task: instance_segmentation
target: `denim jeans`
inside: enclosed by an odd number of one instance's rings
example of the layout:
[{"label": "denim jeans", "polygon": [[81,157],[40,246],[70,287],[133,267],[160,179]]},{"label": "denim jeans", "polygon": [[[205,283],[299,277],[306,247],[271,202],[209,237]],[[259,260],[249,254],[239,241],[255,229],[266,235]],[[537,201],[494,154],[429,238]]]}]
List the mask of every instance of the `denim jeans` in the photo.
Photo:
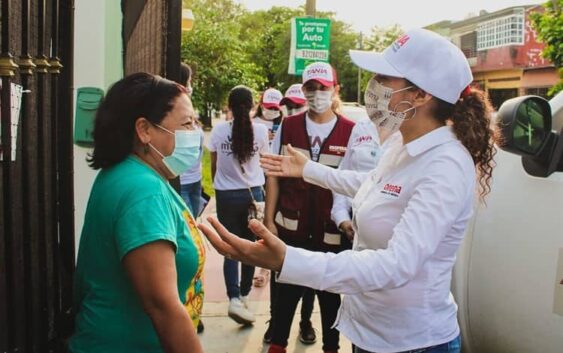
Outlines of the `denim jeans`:
[{"label": "denim jeans", "polygon": [[[449,342],[435,346],[417,349],[406,351],[401,353],[461,353],[461,336],[458,337]],[[355,347],[354,353],[371,353],[371,352]]]},{"label": "denim jeans", "polygon": [[[255,241],[256,237],[248,228],[248,208],[252,201],[249,190],[247,189],[240,189],[236,190],[216,190],[217,212],[218,220],[232,233],[240,237],[248,240]],[[251,289],[255,268],[252,266],[241,264],[241,274],[239,283],[239,262],[235,260],[225,258],[223,266],[224,279],[229,299],[248,295]],[[252,191],[255,201],[263,201],[264,197],[261,187],[253,187]]]},{"label": "denim jeans", "polygon": [[181,184],[181,195],[189,209],[194,218],[199,215],[200,203],[202,188],[201,180],[195,183],[185,184]]}]

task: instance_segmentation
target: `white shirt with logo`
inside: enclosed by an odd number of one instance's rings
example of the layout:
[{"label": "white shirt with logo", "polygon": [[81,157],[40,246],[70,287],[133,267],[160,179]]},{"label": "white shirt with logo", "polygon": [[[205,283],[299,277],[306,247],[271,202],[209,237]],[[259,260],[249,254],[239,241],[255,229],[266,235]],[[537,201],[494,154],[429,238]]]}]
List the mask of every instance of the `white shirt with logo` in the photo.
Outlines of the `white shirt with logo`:
[{"label": "white shirt with logo", "polygon": [[336,324],[337,328],[357,346],[365,350],[381,353],[401,352],[446,343],[457,337],[460,331],[457,321],[457,306],[450,291],[452,273],[457,251],[462,241],[467,224],[472,214],[475,195],[476,173],[472,158],[449,127],[441,127],[405,145],[398,139],[391,143],[374,171],[367,173],[337,170],[308,161],[303,172],[306,181],[346,195],[355,195],[353,202],[353,226],[356,234],[352,250],[336,254],[311,252],[291,247],[287,248],[284,263],[278,281],[306,286],[316,289],[345,294]]},{"label": "white shirt with logo", "polygon": [[216,172],[214,180],[214,188],[217,190],[229,190],[246,189],[248,186],[253,187],[264,185],[265,181],[264,173],[259,164],[259,153],[265,153],[269,152],[268,130],[265,125],[252,123],[254,134],[254,152],[251,158],[246,162],[242,166],[245,170],[246,176],[242,174],[241,166],[234,156],[232,152],[232,126],[230,122],[223,122],[216,125],[213,129],[207,146],[210,152],[217,152],[217,158]]}]

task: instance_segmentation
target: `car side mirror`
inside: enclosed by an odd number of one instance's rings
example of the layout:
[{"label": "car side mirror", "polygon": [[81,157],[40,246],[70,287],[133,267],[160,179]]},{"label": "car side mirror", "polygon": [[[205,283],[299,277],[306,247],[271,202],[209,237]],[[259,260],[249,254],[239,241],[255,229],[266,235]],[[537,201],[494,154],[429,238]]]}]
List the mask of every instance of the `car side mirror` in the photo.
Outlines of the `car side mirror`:
[{"label": "car side mirror", "polygon": [[497,115],[497,123],[501,133],[500,149],[522,156],[522,163],[525,170],[528,174],[539,177],[546,177],[557,171],[563,171],[561,160],[563,152],[563,135],[552,132],[552,116],[550,104],[543,98],[535,96],[524,96],[511,99],[502,104]]}]

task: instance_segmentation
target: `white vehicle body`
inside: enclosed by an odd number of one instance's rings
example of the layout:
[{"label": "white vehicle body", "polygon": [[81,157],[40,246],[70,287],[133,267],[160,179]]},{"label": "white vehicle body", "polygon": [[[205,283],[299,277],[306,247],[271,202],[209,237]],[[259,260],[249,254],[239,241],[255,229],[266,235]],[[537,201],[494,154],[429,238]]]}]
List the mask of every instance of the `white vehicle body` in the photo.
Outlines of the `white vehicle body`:
[{"label": "white vehicle body", "polygon": [[364,118],[368,118],[368,116],[366,112],[365,107],[357,103],[351,102],[346,102],[342,104],[342,115],[350,120],[356,122]]},{"label": "white vehicle body", "polygon": [[[563,191],[563,172],[556,172],[545,178],[528,175],[522,165],[521,156],[499,150],[495,159],[497,163],[494,173],[492,191],[486,200],[486,205],[479,206],[468,228],[465,241],[459,253],[453,281],[454,295],[459,305],[459,318],[462,329],[464,353],[563,353],[563,274]],[[550,102],[553,118],[553,130],[559,134],[563,125],[563,92]]]}]

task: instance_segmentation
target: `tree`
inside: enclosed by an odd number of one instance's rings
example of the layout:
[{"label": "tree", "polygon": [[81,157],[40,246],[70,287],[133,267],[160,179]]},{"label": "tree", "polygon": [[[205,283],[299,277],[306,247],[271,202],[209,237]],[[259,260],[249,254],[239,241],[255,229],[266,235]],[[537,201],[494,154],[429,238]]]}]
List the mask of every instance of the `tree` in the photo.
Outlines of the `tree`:
[{"label": "tree", "polygon": [[341,99],[344,101],[357,101],[357,91],[358,69],[352,62],[349,53],[349,49],[355,49],[357,45],[359,37],[359,33],[353,30],[350,25],[335,18],[335,13],[317,13],[322,17],[331,18],[331,24],[330,62],[337,71],[339,83],[341,87],[340,92]]},{"label": "tree", "polygon": [[210,125],[210,117],[212,110],[221,109],[224,105],[229,91],[235,86],[241,84],[257,90],[264,82],[260,69],[250,58],[243,42],[238,39],[242,28],[238,20],[247,12],[244,8],[230,0],[192,0],[191,7],[197,16],[196,23],[192,31],[184,33],[182,39],[182,60],[191,65],[194,72],[193,84],[194,88],[193,101],[200,112],[205,125]]},{"label": "tree", "polygon": [[284,7],[272,7],[271,9],[252,12],[245,14],[240,20],[242,30],[239,37],[242,42],[246,43],[246,48],[253,62],[262,70],[262,74],[265,80],[263,89],[273,87],[283,91],[293,83],[300,82],[300,77],[296,76],[288,75],[288,67],[291,36],[291,19],[294,17],[304,16],[304,10],[302,7],[295,9]]},{"label": "tree", "polygon": [[562,66],[563,62],[563,16],[562,12],[563,4],[563,0],[554,0],[546,2],[543,6],[544,11],[531,14],[533,26],[537,33],[538,39],[544,43],[545,47],[542,53],[543,57],[551,61],[559,71],[560,82],[549,90],[548,95],[553,96],[563,90],[563,70]]},{"label": "tree", "polygon": [[[232,87],[238,84],[244,84],[260,92],[270,87],[274,87],[284,92],[292,83],[301,82],[301,77],[288,74],[289,57],[291,37],[291,18],[305,16],[305,8],[273,7],[269,9],[251,12],[231,0],[184,0],[184,6],[192,9],[197,20],[192,31],[183,34],[182,47],[182,59],[194,68],[194,103],[206,121],[212,109],[219,109],[224,105],[227,94]],[[330,63],[336,68],[341,86],[341,96],[343,101],[357,101],[358,68],[350,61],[349,50],[357,47],[359,36],[348,23],[337,20],[333,12],[317,12],[318,17],[331,19],[331,34]],[[402,32],[399,27],[395,26],[388,29],[375,27],[365,42],[364,49],[381,50],[387,46]],[[370,75],[366,73],[362,79],[364,88]]]},{"label": "tree", "polygon": [[[376,26],[372,27],[371,31],[366,40],[362,41],[361,46],[364,50],[370,50],[378,52],[382,52],[386,48],[392,44],[398,37],[404,33],[402,29],[399,25],[396,25],[388,27],[382,27]],[[365,89],[369,81],[373,74],[368,72],[363,71],[362,74],[361,81],[362,93]],[[363,95],[361,98],[363,102]]]}]

